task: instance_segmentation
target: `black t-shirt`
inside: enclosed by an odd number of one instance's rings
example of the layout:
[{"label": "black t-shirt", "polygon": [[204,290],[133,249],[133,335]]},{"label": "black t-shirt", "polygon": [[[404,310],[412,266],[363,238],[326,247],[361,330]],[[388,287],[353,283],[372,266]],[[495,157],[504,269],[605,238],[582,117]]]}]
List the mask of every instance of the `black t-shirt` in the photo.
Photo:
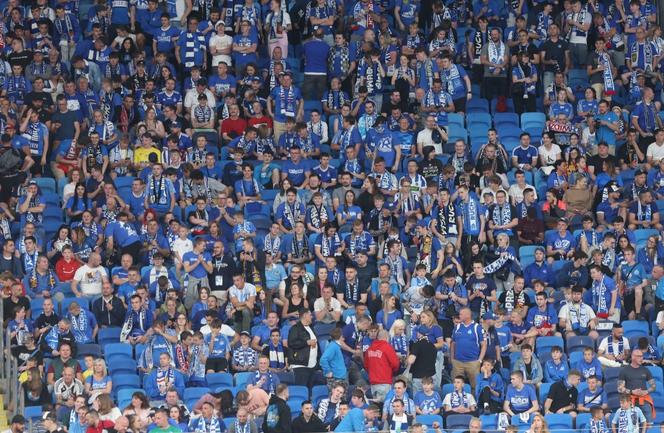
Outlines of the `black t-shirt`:
[{"label": "black t-shirt", "polygon": [[578,395],[578,390],[573,386],[568,388],[564,380],[554,383],[551,387],[547,399],[551,399],[552,403],[550,408],[551,412],[556,413],[560,409],[566,406],[572,405],[576,406]]},{"label": "black t-shirt", "polygon": [[26,297],[22,296],[18,298],[17,303],[13,302],[11,298],[7,298],[3,300],[4,318],[5,322],[7,322],[14,319],[14,312],[16,308],[24,307],[27,312],[30,308],[30,300]]},{"label": "black t-shirt", "polygon": [[[544,52],[544,56],[543,60],[557,60],[559,67],[561,71],[565,69],[565,52],[569,50],[568,43],[560,38],[555,43],[548,39],[540,46],[540,52]],[[547,72],[556,72],[555,65],[550,65],[546,64],[544,70]]]},{"label": "black t-shirt", "polygon": [[25,50],[18,52],[12,52],[7,56],[7,60],[10,66],[18,65],[22,66],[24,72],[26,67],[26,66],[32,62],[32,52]]},{"label": "black t-shirt", "polygon": [[53,104],[53,99],[48,93],[44,92],[40,92],[32,91],[27,94],[26,97],[25,104],[28,105],[32,104],[33,101],[38,100],[43,101],[43,107],[49,109]]},{"label": "black t-shirt", "polygon": [[433,377],[436,372],[435,367],[437,354],[437,350],[434,345],[426,338],[422,338],[411,345],[410,353],[417,358],[411,367],[411,373],[414,378]]},{"label": "black t-shirt", "polygon": [[535,60],[534,59],[536,54],[540,53],[533,43],[529,43],[524,46],[520,44],[512,47],[510,51],[510,55],[514,56],[523,52],[527,52],[531,61]]},{"label": "black t-shirt", "polygon": [[599,175],[599,174],[603,173],[603,162],[606,160],[613,162],[615,166],[616,161],[615,157],[609,154],[606,158],[602,158],[599,154],[597,154],[590,157],[588,161],[588,166],[594,166],[594,172],[595,176]]}]

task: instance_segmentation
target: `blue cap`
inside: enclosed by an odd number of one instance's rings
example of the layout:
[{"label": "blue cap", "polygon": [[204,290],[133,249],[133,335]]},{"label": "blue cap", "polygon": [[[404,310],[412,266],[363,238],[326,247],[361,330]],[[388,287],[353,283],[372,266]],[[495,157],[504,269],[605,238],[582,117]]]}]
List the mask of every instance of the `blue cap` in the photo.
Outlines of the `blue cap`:
[{"label": "blue cap", "polygon": [[422,227],[427,228],[429,225],[427,220],[423,219],[419,220],[418,219],[417,225],[418,227]]},{"label": "blue cap", "polygon": [[424,325],[420,325],[417,329],[417,333],[423,335],[428,335],[429,331],[429,328]]},{"label": "blue cap", "polygon": [[485,312],[482,317],[483,320],[495,320],[496,318],[496,316],[491,312]]}]

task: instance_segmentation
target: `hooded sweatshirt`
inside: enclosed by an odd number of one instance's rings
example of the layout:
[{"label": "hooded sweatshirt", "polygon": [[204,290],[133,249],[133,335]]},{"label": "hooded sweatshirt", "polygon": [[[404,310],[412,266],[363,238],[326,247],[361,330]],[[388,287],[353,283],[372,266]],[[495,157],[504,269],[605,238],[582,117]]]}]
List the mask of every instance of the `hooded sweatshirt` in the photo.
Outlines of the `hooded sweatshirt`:
[{"label": "hooded sweatshirt", "polygon": [[387,341],[383,340],[377,339],[368,348],[364,355],[364,364],[369,376],[369,381],[371,385],[384,384],[392,384],[394,375],[398,370],[400,366],[399,360],[393,347]]}]

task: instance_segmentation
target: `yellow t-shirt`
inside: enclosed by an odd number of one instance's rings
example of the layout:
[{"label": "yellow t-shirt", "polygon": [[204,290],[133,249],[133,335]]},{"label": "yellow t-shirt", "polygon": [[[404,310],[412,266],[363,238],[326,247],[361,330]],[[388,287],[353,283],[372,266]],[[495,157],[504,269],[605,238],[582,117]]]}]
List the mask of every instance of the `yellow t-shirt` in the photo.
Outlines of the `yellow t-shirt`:
[{"label": "yellow t-shirt", "polygon": [[153,153],[157,155],[157,161],[161,163],[161,154],[158,149],[153,147],[148,149],[143,148],[142,146],[138,146],[134,151],[134,163],[145,163],[149,162],[149,155]]}]

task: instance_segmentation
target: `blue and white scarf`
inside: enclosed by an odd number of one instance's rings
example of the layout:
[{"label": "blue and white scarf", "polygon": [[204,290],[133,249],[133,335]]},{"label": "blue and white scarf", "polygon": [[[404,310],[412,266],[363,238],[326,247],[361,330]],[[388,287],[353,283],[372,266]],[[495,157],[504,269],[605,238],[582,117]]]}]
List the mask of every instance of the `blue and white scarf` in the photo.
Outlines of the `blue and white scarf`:
[{"label": "blue and white scarf", "polygon": [[616,93],[615,84],[613,78],[613,74],[612,70],[610,57],[608,53],[604,51],[605,52],[597,52],[598,60],[598,64],[604,66],[604,70],[602,72],[604,88],[604,93],[608,95],[612,95]]},{"label": "blue and white scarf", "polygon": [[[505,52],[505,46],[502,41],[498,41],[498,43],[494,43],[491,39],[488,45],[488,54],[489,62],[493,64],[502,64],[504,60]],[[491,67],[489,69],[489,73],[494,74],[497,68]]]},{"label": "blue and white scarf", "polygon": [[75,338],[75,341],[82,344],[88,342],[88,325],[89,327],[88,319],[86,311],[81,309],[81,310],[77,317],[70,313],[67,316],[67,317],[71,323],[71,328]]}]

